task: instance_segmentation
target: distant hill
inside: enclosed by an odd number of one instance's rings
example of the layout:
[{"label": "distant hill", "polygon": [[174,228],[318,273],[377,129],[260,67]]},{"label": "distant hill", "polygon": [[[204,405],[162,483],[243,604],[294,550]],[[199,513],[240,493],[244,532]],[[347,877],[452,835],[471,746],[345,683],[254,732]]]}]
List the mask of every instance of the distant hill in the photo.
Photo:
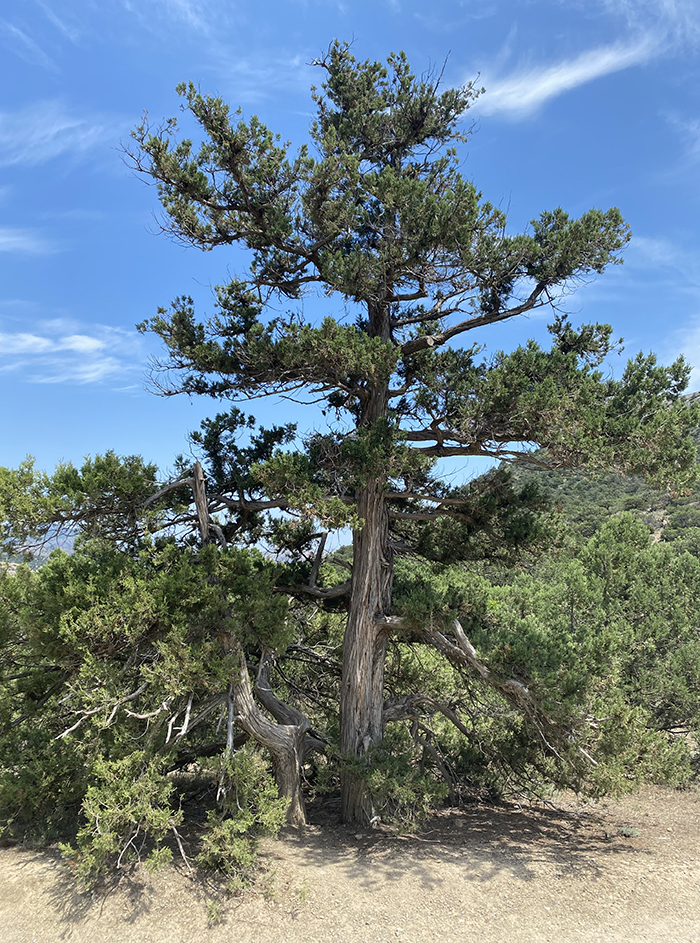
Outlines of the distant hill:
[{"label": "distant hill", "polygon": [[[534,467],[518,467],[514,472],[515,480],[521,482],[535,480],[552,501],[553,506],[561,512],[567,524],[584,537],[591,537],[607,519],[624,511],[635,513],[649,528],[658,540],[691,540],[700,550],[700,481],[683,495],[673,495],[651,488],[644,479],[636,476],[624,476],[616,472],[594,474],[578,471],[545,471]],[[690,402],[700,402],[700,393],[693,393],[687,397]],[[700,452],[700,428],[692,436]]]}]

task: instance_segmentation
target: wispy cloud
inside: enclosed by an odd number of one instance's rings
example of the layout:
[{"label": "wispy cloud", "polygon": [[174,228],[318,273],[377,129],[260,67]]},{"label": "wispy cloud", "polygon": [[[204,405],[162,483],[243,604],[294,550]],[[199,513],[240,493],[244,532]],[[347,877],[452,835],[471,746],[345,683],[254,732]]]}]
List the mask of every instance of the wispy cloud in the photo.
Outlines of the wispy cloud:
[{"label": "wispy cloud", "polygon": [[697,0],[597,0],[559,0],[572,14],[578,9],[604,23],[607,36],[623,33],[616,41],[598,45],[558,61],[534,64],[531,60],[504,75],[504,68],[513,51],[512,35],[491,65],[482,69],[482,80],[487,90],[477,109],[484,114],[502,114],[507,117],[520,119],[531,115],[547,102],[575,88],[608,75],[636,66],[643,66],[664,56],[677,55],[694,48],[700,41],[700,5]]},{"label": "wispy cloud", "polygon": [[272,55],[264,59],[257,57],[232,57],[230,49],[222,47],[213,50],[210,61],[215,67],[217,76],[225,83],[225,91],[242,104],[255,104],[281,92],[289,93],[295,90],[305,95],[308,101],[308,89],[310,82],[310,70],[308,65],[315,56],[310,53],[306,55],[296,53],[287,55],[282,54]]},{"label": "wispy cloud", "polygon": [[122,0],[126,10],[138,19],[140,23],[148,28],[155,29],[164,22],[170,22],[178,26],[183,24],[201,34],[214,35],[231,22],[233,15],[241,13],[230,4],[221,0]]},{"label": "wispy cloud", "polygon": [[489,82],[487,75],[483,80],[487,90],[479,103],[479,111],[484,114],[505,113],[512,117],[526,117],[534,112],[547,101],[590,81],[621,70],[648,62],[658,54],[658,42],[653,36],[647,35],[626,44],[620,43],[591,49],[574,58],[544,67],[524,68],[500,81]]},{"label": "wispy cloud", "polygon": [[83,33],[74,23],[70,23],[65,19],[60,18],[55,11],[46,3],[41,0],[35,0],[48,20],[64,37],[73,43],[77,43]]},{"label": "wispy cloud", "polygon": [[659,270],[666,269],[681,275],[681,279],[677,283],[679,289],[700,287],[700,258],[694,248],[687,248],[677,242],[667,238],[635,236],[631,240],[626,260],[629,266],[644,268],[647,272],[651,269]]},{"label": "wispy cloud", "polygon": [[75,333],[75,324],[60,318],[51,321],[39,322],[32,331],[10,332],[0,333],[0,373],[11,373],[30,383],[49,384],[62,383],[84,385],[116,380],[122,385],[127,377],[136,375],[144,369],[141,338],[134,332],[106,326],[94,325]]},{"label": "wispy cloud", "polygon": [[83,156],[96,148],[118,140],[122,125],[127,126],[127,122],[111,119],[107,116],[79,116],[71,113],[61,101],[50,100],[36,103],[17,112],[0,112],[0,166],[19,164],[34,166],[63,155]]},{"label": "wispy cloud", "polygon": [[0,227],[0,252],[28,254],[33,255],[46,255],[58,251],[56,246],[39,233],[33,230],[4,227]]},{"label": "wispy cloud", "polygon": [[5,20],[0,20],[0,36],[5,46],[13,51],[22,59],[32,65],[37,65],[50,71],[56,71],[57,67],[53,61],[30,35],[17,26]]},{"label": "wispy cloud", "polygon": [[206,31],[212,25],[202,13],[206,11],[206,4],[199,2],[191,2],[191,0],[151,0],[164,8],[171,17],[179,19],[189,26]]},{"label": "wispy cloud", "polygon": [[653,30],[675,46],[694,44],[700,40],[700,8],[696,0],[600,0],[603,8],[606,12],[623,18],[628,28],[632,30]]},{"label": "wispy cloud", "polygon": [[666,118],[669,122],[678,132],[684,144],[685,148],[681,163],[687,166],[695,164],[700,160],[700,119],[696,118],[689,119],[685,119],[675,114],[667,114]]}]

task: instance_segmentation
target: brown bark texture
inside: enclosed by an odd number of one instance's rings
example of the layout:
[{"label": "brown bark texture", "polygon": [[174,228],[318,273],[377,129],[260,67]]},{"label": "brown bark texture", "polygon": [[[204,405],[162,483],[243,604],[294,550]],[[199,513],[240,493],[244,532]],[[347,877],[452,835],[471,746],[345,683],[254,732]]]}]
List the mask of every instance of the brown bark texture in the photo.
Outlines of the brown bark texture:
[{"label": "brown bark texture", "polygon": [[306,818],[300,774],[304,737],[309,726],[305,718],[300,724],[278,723],[269,720],[256,705],[245,659],[241,650],[239,673],[232,686],[232,693],[236,724],[267,749],[271,756],[274,775],[280,797],[288,800],[287,823],[297,827],[305,826]]},{"label": "brown bark texture", "polygon": [[[358,496],[357,513],[364,525],[353,532],[353,570],[349,609],[344,638],[340,702],[340,743],[342,755],[348,759],[361,758],[383,738],[384,673],[387,642],[385,617],[390,614],[392,599],[393,559],[389,539],[389,524],[385,477],[366,481]],[[374,810],[363,779],[351,768],[347,768],[342,779],[341,794],[341,817],[344,822],[367,824],[374,816]],[[362,424],[368,428],[388,416],[388,384],[368,388]],[[389,311],[370,306],[370,333],[386,340],[389,336]]]}]

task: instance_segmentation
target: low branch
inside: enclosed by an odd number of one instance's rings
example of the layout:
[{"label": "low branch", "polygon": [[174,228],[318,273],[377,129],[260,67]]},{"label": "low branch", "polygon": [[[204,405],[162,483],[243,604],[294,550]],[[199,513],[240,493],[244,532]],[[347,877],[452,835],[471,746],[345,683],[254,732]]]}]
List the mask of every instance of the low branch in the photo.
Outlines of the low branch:
[{"label": "low branch", "polygon": [[[563,762],[563,758],[547,736],[554,734],[558,738],[571,740],[571,732],[564,731],[544,713],[526,685],[513,678],[503,680],[497,675],[481,660],[457,618],[453,623],[457,643],[450,641],[441,631],[417,628],[402,617],[390,616],[378,620],[378,625],[386,630],[398,631],[407,627],[418,633],[421,640],[442,652],[452,663],[461,668],[466,668],[495,690],[510,704],[526,717],[536,732],[538,738],[546,749]],[[431,706],[429,697],[413,696],[414,700],[408,698],[396,705],[387,704],[387,720],[396,720],[414,715],[420,705]],[[599,765],[583,747],[577,747],[577,753],[593,766]],[[455,719],[451,717],[435,701],[435,709],[440,710],[455,724]]]},{"label": "low branch", "polygon": [[411,694],[397,701],[390,700],[384,705],[383,716],[384,723],[396,722],[422,715],[431,715],[435,713],[442,713],[465,737],[470,737],[473,733],[459,718],[453,709],[443,702],[422,694]]},{"label": "low branch", "polygon": [[270,674],[273,662],[273,655],[271,651],[263,648],[254,686],[254,693],[263,705],[272,715],[278,723],[294,726],[304,726],[307,731],[310,727],[309,721],[302,712],[279,700],[273,692],[270,683]]},{"label": "low branch", "polygon": [[291,595],[305,594],[321,599],[329,599],[338,598],[349,594],[351,589],[351,580],[338,586],[327,588],[308,585],[293,587],[275,587],[274,591],[280,593]]},{"label": "low branch", "polygon": [[[442,776],[448,788],[450,804],[454,806],[457,802],[455,787],[455,779],[452,773],[448,768],[438,750],[430,741],[429,737],[434,735],[424,724],[416,723],[413,735],[415,742],[421,745],[424,751],[430,755],[435,765]],[[423,737],[417,731],[421,730],[428,735]]]},{"label": "low branch", "polygon": [[[62,686],[69,676],[69,672],[64,672],[63,674],[36,703],[31,711],[27,711],[18,718],[6,726],[2,732],[3,735],[12,729],[22,724],[23,722],[32,717],[39,711]],[[57,670],[52,668],[46,670]],[[23,677],[21,675],[16,677]]]},{"label": "low branch", "polygon": [[[145,691],[149,682],[143,682],[134,692],[118,700],[112,707],[107,723],[108,726],[115,717],[118,710],[122,705],[135,699]],[[62,739],[75,730],[81,725],[84,720],[99,713],[101,711],[109,708],[103,704],[98,707],[88,711],[81,711],[81,716],[76,723],[55,738],[56,739]]]}]

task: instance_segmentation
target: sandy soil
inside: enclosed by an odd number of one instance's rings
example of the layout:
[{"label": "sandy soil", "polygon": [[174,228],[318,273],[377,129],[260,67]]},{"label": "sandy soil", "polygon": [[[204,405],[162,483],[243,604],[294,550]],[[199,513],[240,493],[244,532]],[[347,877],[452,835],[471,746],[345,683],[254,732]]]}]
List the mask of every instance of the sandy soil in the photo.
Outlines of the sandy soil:
[{"label": "sandy soil", "polygon": [[416,836],[402,837],[383,830],[356,831],[337,826],[312,826],[301,832],[292,831],[264,845],[265,872],[252,892],[223,902],[214,884],[192,878],[175,866],[153,877],[139,870],[89,894],[75,892],[55,851],[34,852],[15,847],[0,849],[0,943],[136,943],[185,943],[202,940],[212,943],[341,943],[480,941],[484,943],[623,943],[700,943],[700,798],[695,794],[649,789],[622,802],[587,806],[561,799],[553,807],[479,806],[440,813]]}]

